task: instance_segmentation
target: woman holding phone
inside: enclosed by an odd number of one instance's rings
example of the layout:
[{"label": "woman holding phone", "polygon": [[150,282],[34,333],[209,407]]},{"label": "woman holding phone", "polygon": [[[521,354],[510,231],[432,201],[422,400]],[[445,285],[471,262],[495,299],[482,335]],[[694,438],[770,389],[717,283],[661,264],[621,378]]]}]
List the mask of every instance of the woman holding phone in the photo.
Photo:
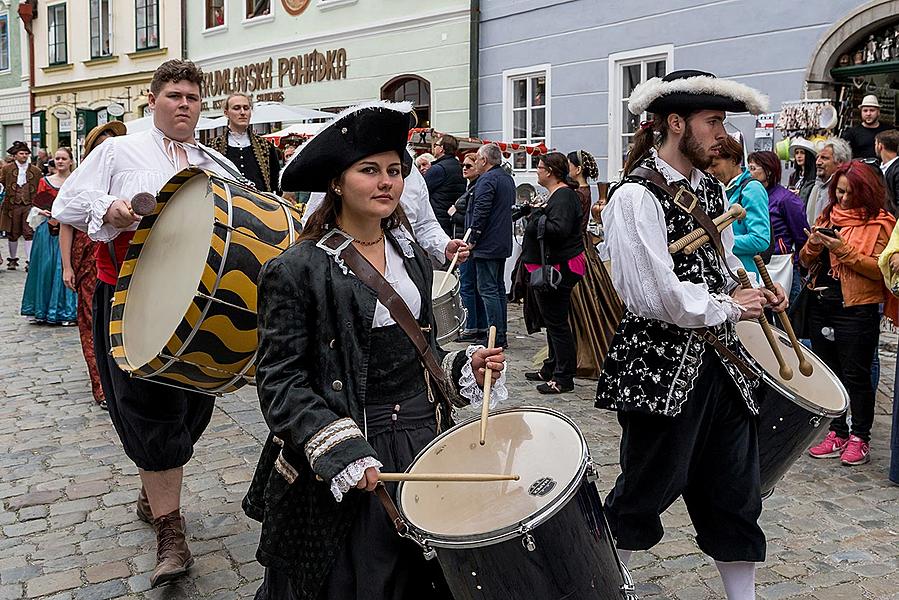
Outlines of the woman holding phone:
[{"label": "woman holding phone", "polygon": [[869,461],[869,447],[874,414],[875,390],[871,380],[871,367],[878,343],[880,318],[879,304],[885,301],[886,290],[878,264],[878,257],[887,245],[896,222],[895,218],[884,210],[885,188],[873,170],[862,162],[855,160],[836,169],[829,186],[829,201],[817,221],[800,253],[800,261],[810,272],[811,296],[808,307],[809,327],[813,350],[839,377],[850,395],[851,430],[844,415],[832,421],[827,437],[808,451],[813,458],[840,457],[843,465],[860,465]]}]

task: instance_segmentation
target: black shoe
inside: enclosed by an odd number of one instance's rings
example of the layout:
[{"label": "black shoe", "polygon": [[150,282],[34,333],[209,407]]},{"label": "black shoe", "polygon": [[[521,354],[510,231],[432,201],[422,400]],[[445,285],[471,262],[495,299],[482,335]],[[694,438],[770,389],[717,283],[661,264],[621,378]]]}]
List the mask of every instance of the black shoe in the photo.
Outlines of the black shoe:
[{"label": "black shoe", "polygon": [[535,372],[526,372],[525,375],[526,380],[531,381],[547,381],[548,379],[540,370]]},{"label": "black shoe", "polygon": [[472,332],[460,334],[457,339],[458,342],[470,342],[474,343],[483,338],[483,333],[479,331],[472,331]]},{"label": "black shoe", "polygon": [[537,391],[542,394],[558,394],[566,392],[573,391],[574,387],[573,383],[565,385],[560,383],[555,380],[550,380],[542,384],[541,384],[536,387]]}]

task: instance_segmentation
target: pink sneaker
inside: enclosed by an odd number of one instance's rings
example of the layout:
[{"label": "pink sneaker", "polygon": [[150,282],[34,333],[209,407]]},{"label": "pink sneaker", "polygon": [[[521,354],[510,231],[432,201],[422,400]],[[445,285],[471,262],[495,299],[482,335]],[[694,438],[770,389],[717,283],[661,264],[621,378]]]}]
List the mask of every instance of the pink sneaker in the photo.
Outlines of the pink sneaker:
[{"label": "pink sneaker", "polygon": [[838,437],[835,432],[830,431],[823,441],[809,449],[809,454],[814,458],[832,458],[840,456],[850,440]]},{"label": "pink sneaker", "polygon": [[869,450],[869,443],[865,442],[857,436],[851,435],[841,455],[841,461],[843,465],[851,466],[864,464],[870,461]]}]

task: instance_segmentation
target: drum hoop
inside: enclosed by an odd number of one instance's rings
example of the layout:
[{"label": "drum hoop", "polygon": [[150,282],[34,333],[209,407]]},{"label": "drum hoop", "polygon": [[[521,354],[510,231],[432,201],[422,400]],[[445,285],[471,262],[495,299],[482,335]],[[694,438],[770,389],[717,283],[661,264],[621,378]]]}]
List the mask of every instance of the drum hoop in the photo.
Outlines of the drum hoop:
[{"label": "drum hoop", "polygon": [[[160,368],[144,377],[152,377],[160,374],[180,359],[181,354],[185,351],[201,327],[213,303],[212,299],[207,299],[195,324],[191,331],[186,337],[177,352],[173,353],[175,358],[170,359]],[[221,260],[214,285],[209,295],[214,297],[218,290],[227,261],[231,240],[232,233],[230,227],[225,227],[226,236]],[[227,225],[231,225],[233,221],[233,214],[232,197],[230,187],[222,185],[222,189],[226,192],[228,221]],[[207,198],[211,192],[212,179],[218,177],[210,172],[200,171],[208,176],[207,189]],[[194,298],[199,294],[199,285],[195,291]],[[215,236],[214,226],[212,236]]]},{"label": "drum hoop", "polygon": [[[441,306],[451,301],[459,295],[461,287],[461,281],[459,277],[454,274],[452,276],[455,281],[455,285],[451,288],[439,296],[432,299],[432,304],[435,306]],[[439,276],[442,278],[446,271],[438,271],[442,274]],[[435,273],[435,279],[437,279],[436,272]]]},{"label": "drum hoop", "polygon": [[[552,518],[572,500],[585,480],[588,469],[592,463],[585,437],[575,422],[565,414],[548,408],[532,406],[523,406],[495,411],[490,414],[495,415],[513,412],[532,412],[548,414],[557,417],[571,425],[580,438],[582,447],[581,464],[575,477],[567,483],[563,491],[552,504],[547,505],[525,519],[507,527],[478,535],[450,536],[438,536],[420,528],[413,524],[403,510],[402,501],[403,482],[399,482],[396,494],[398,511],[413,534],[412,538],[426,546],[449,548],[474,548],[492,545],[516,538],[538,527]],[[480,420],[480,416],[475,416],[458,424],[427,444],[413,460],[412,465],[450,432]]]},{"label": "drum hoop", "polygon": [[[807,348],[803,348],[804,353],[812,355],[817,359],[814,365],[815,370],[821,368],[838,386],[843,402],[843,408],[837,411],[833,411],[811,402],[785,386],[765,370],[751,355],[741,341],[740,347],[744,357],[748,358],[757,369],[763,381],[788,400],[796,404],[802,408],[820,417],[835,418],[846,412],[849,406],[849,398],[847,390],[839,379],[826,363]],[[782,339],[778,328],[772,327],[776,338]],[[802,375],[794,374],[794,377]]]}]

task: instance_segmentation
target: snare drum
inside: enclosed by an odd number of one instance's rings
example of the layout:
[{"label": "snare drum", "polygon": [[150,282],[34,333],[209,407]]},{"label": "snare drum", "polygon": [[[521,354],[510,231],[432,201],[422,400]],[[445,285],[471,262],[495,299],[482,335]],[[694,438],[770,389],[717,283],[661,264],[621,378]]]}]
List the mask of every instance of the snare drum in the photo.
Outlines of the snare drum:
[{"label": "snare drum", "polygon": [[443,289],[439,289],[446,275],[445,271],[435,270],[433,274],[432,295],[433,312],[437,328],[436,335],[438,343],[450,342],[456,339],[466,320],[466,311],[462,304],[460,292],[460,279],[455,273],[450,274]]},{"label": "snare drum", "polygon": [[409,468],[409,472],[480,472],[513,473],[520,475],[520,481],[480,483],[403,482],[397,489],[398,507],[410,530],[406,535],[421,544],[427,555],[435,553],[456,600],[506,600],[510,598],[577,598],[581,600],[628,600],[634,589],[626,570],[618,560],[594,482],[595,474],[584,437],[574,423],[561,413],[539,407],[498,411],[490,415],[486,446],[479,445],[479,419],[475,418],[450,429],[425,447]]},{"label": "snare drum", "polygon": [[295,241],[301,227],[297,214],[285,202],[194,166],[177,173],[161,190],[154,213],[142,218],[119,274],[110,319],[111,352],[119,367],[134,376],[206,393],[228,393],[254,381],[257,340],[257,277],[264,262],[280,254]]},{"label": "snare drum", "polygon": [[849,399],[846,389],[828,366],[807,348],[801,349],[813,366],[813,374],[807,378],[799,372],[799,362],[787,334],[772,326],[777,342],[782,345],[782,355],[795,374],[790,381],[781,380],[777,362],[759,323],[752,321],[741,321],[736,327],[739,339],[748,354],[762,370],[760,374],[764,385],[760,389],[758,435],[762,497],[770,495],[778,481],[829,424],[831,420],[847,411]]}]

